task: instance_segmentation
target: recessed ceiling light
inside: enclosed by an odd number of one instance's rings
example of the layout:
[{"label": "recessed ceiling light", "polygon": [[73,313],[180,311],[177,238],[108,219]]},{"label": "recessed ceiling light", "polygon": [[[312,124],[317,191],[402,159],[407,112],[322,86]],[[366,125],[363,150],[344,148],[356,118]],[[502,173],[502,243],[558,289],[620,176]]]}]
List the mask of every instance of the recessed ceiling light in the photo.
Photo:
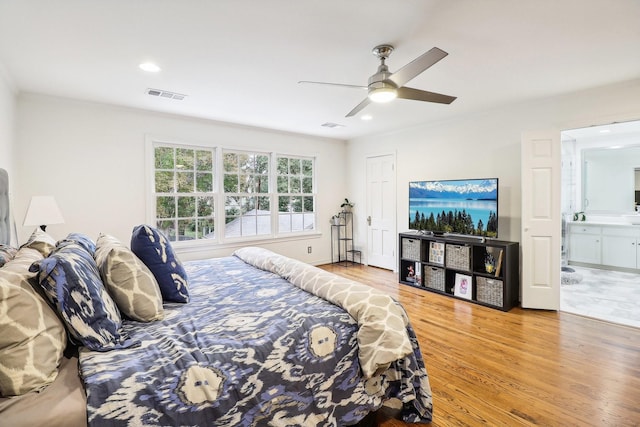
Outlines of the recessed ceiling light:
[{"label": "recessed ceiling light", "polygon": [[371,115],[367,114],[361,116],[361,120],[366,121],[372,120],[374,118]]},{"label": "recessed ceiling light", "polygon": [[611,131],[610,129],[606,128],[599,131],[601,133],[610,133]]},{"label": "recessed ceiling light", "polygon": [[147,63],[140,63],[139,68],[145,71],[150,72],[154,72],[152,73],[158,72],[161,70],[159,66],[155,64],[150,62],[145,62]]}]

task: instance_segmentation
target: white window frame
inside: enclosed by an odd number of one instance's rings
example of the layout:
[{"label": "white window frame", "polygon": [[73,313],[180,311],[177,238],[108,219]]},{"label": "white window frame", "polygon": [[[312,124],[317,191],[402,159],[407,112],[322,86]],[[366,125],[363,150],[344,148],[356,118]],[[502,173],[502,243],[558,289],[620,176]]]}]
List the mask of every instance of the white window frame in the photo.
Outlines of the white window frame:
[{"label": "white window frame", "polygon": [[[152,191],[152,208],[150,213],[153,217],[152,226],[158,227],[157,208],[157,203],[158,197],[171,197],[176,199],[175,214],[173,218],[160,219],[158,220],[176,221],[175,232],[175,236],[176,240],[172,240],[173,243],[181,242],[185,240],[179,240],[180,232],[180,227],[176,225],[180,223],[179,209],[179,197],[205,197],[213,199],[213,216],[214,224],[217,224],[216,217],[219,206],[219,201],[216,193],[217,181],[216,183],[217,167],[216,161],[217,153],[217,147],[196,146],[188,144],[179,144],[155,141],[151,145],[151,158],[152,168],[151,177],[153,181]],[[197,191],[197,175],[198,171],[194,164],[193,174],[194,172],[193,181],[194,191],[190,193],[180,193],[175,187],[173,191],[165,192],[156,192],[156,174],[158,170],[155,165],[155,156],[156,148],[168,148],[174,150],[178,150],[183,149],[197,151],[208,151],[212,153],[212,187],[210,191],[202,192]],[[213,236],[206,239],[193,238],[193,241],[213,241],[217,240],[217,234],[214,230]],[[197,221],[199,218],[197,207],[194,207],[195,211],[193,216],[183,217],[183,218]],[[176,164],[169,170],[174,173],[182,172]],[[210,171],[204,171],[201,173],[207,173]],[[160,167],[160,172],[164,169]],[[173,185],[178,185],[175,181]],[[217,225],[213,229],[217,229]]]},{"label": "white window frame", "polygon": [[[181,148],[202,149],[211,149],[215,151],[214,172],[214,182],[215,238],[177,241],[172,241],[173,246],[182,250],[199,250],[208,247],[222,248],[226,246],[235,247],[252,243],[266,243],[276,241],[296,240],[316,237],[322,234],[318,225],[317,206],[317,156],[282,152],[268,151],[243,147],[228,146],[178,141],[150,135],[145,136],[145,151],[146,165],[145,169],[146,189],[146,222],[151,225],[156,226],[155,182],[155,146],[159,144]],[[251,154],[266,154],[270,156],[269,186],[270,191],[271,225],[271,233],[264,235],[237,237],[225,237],[224,233],[225,211],[225,194],[223,190],[223,152],[230,151]],[[299,158],[312,160],[313,164],[312,180],[314,204],[314,230],[307,230],[288,232],[281,232],[278,228],[278,197],[276,175],[277,177],[277,157]]]}]

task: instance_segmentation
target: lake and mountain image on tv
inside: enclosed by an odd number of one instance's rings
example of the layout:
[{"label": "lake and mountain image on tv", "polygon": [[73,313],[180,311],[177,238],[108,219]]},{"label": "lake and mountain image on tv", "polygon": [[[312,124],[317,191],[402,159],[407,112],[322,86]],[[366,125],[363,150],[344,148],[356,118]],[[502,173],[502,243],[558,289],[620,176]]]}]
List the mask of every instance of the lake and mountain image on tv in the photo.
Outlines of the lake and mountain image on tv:
[{"label": "lake and mountain image on tv", "polygon": [[451,233],[492,237],[497,237],[498,231],[498,178],[485,179],[453,180],[429,181],[417,181],[409,183],[409,229],[431,231],[438,233]]}]

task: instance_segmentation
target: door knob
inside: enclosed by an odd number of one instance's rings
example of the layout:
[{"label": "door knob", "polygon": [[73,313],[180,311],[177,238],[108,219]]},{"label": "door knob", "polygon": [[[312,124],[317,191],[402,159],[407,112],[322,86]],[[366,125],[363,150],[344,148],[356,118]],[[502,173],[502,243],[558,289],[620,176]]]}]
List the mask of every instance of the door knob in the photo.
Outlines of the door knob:
[{"label": "door knob", "polygon": [[370,227],[371,224],[371,216],[368,216],[367,218],[367,222]]}]

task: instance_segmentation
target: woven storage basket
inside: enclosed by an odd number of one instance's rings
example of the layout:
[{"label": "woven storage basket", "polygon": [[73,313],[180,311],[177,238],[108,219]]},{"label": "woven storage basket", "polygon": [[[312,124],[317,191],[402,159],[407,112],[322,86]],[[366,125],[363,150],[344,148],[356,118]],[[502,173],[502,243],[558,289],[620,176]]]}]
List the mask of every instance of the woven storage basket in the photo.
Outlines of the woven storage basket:
[{"label": "woven storage basket", "polygon": [[444,269],[435,267],[425,267],[424,272],[424,283],[425,287],[439,290],[445,292],[445,274]]},{"label": "woven storage basket", "polygon": [[470,265],[470,246],[466,245],[462,245],[446,244],[445,255],[446,263],[446,267],[460,270],[469,271],[471,270]]},{"label": "woven storage basket", "polygon": [[421,241],[420,239],[416,239],[402,238],[402,258],[416,261],[420,261],[420,249]]},{"label": "woven storage basket", "polygon": [[503,282],[500,280],[477,276],[476,279],[476,299],[481,302],[501,307],[503,306]]}]

